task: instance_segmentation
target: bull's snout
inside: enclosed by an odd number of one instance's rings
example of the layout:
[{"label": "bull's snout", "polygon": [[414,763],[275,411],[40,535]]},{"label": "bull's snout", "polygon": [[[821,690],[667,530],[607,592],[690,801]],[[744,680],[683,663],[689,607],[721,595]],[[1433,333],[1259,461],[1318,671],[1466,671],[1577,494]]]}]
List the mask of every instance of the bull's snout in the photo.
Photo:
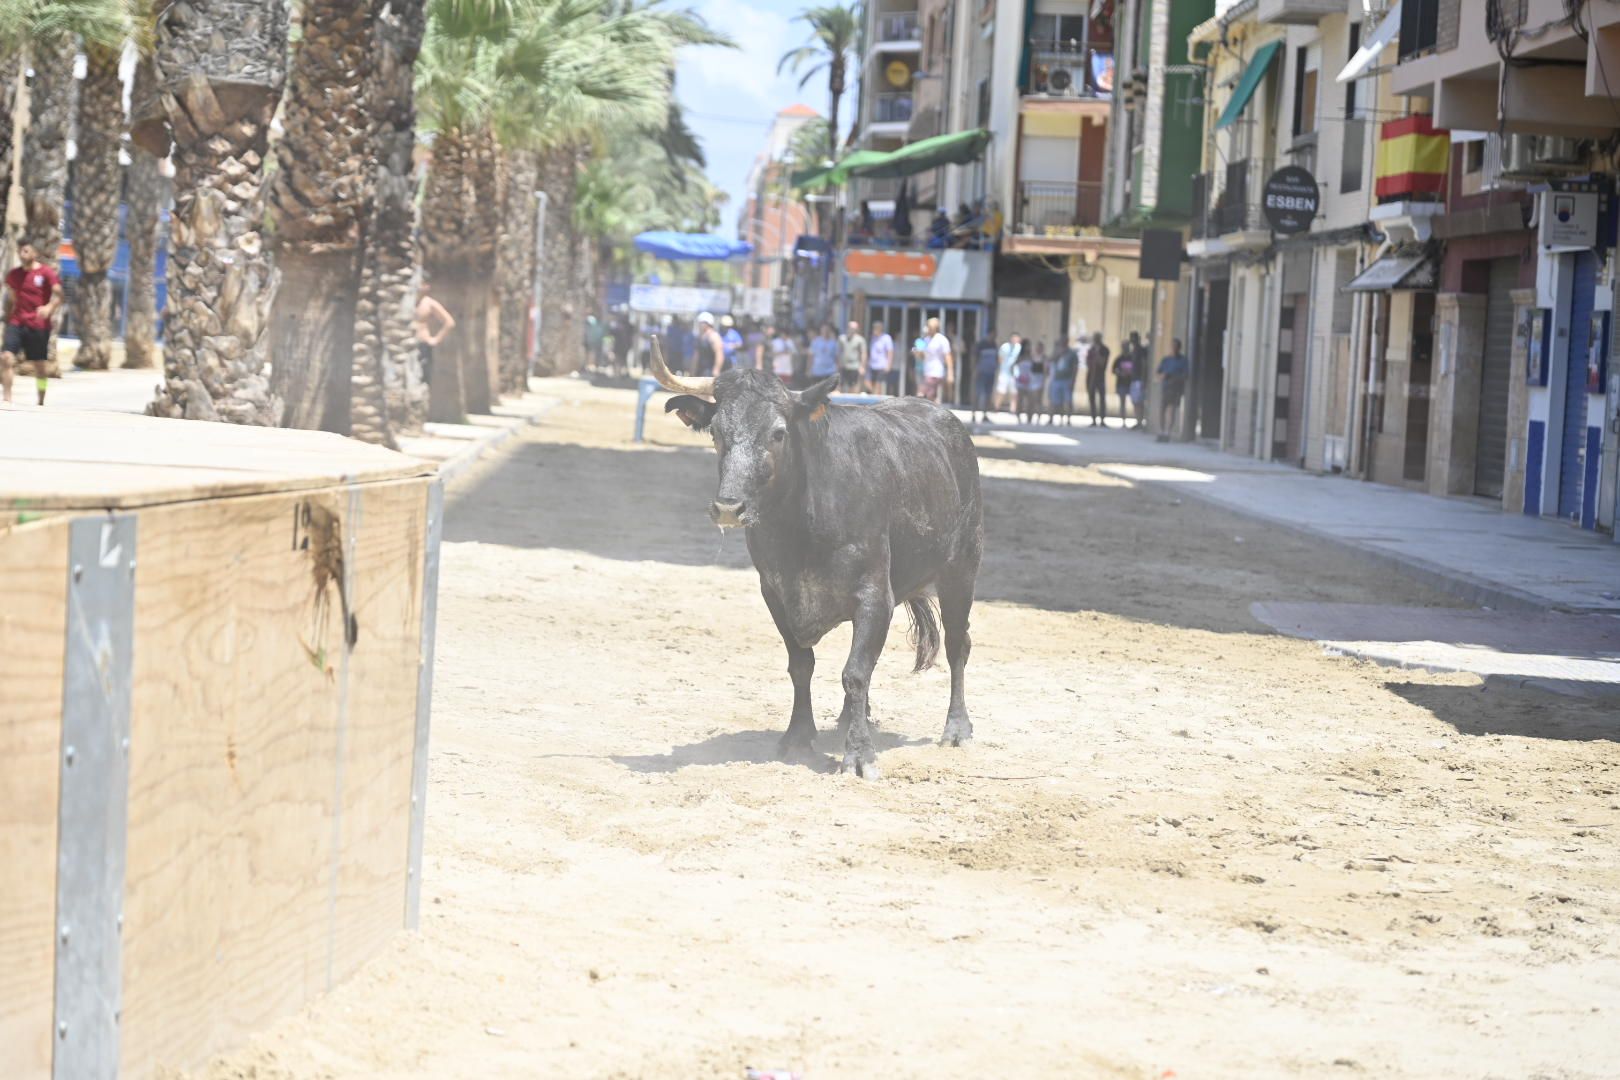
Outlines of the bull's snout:
[{"label": "bull's snout", "polygon": [[746,508],[743,500],[717,499],[711,504],[710,515],[715,524],[722,527],[728,527],[739,526],[743,524],[743,515]]}]

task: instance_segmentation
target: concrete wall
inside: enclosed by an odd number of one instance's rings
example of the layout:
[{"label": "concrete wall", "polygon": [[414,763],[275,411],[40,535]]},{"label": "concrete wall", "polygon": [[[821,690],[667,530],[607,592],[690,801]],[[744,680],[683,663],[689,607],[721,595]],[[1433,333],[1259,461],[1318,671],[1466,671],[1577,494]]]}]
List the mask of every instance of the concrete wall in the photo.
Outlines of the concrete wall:
[{"label": "concrete wall", "polygon": [[1515,332],[1512,351],[1512,377],[1509,383],[1507,434],[1507,465],[1502,506],[1506,512],[1522,513],[1526,478],[1526,447],[1529,416],[1530,388],[1524,376],[1528,366],[1528,339],[1519,329],[1536,305],[1536,291],[1533,287],[1513,290],[1512,296],[1515,312]]},{"label": "concrete wall", "polygon": [[1407,417],[1409,402],[1408,390],[1413,310],[1413,294],[1409,292],[1388,293],[1387,326],[1384,331],[1384,360],[1382,382],[1383,395],[1381,428],[1374,435],[1371,479],[1383,483],[1399,485],[1405,483],[1404,474]]},{"label": "concrete wall", "polygon": [[1431,392],[1427,487],[1433,495],[1472,495],[1474,488],[1487,297],[1481,294],[1441,293],[1436,296],[1436,336],[1434,373]]}]

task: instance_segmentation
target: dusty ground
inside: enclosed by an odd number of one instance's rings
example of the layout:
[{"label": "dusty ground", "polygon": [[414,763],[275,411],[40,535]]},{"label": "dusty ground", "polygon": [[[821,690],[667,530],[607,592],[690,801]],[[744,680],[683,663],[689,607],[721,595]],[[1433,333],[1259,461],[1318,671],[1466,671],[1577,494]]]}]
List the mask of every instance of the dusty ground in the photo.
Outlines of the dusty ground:
[{"label": "dusty ground", "polygon": [[[968,689],[979,740],[962,751],[936,747],[949,687],[943,671],[912,677],[900,632],[873,681],[884,779],[875,785],[771,760],[791,699],[784,658],[738,533],[721,538],[704,517],[715,475],[711,451],[661,415],[648,418],[655,446],[629,445],[631,394],[556,382],[563,403],[514,451],[465,484],[448,521],[440,614],[424,926],[347,985],[197,1077],[741,1077],[746,1065],[796,1068],[810,1077],[1591,1077],[1620,1075],[1620,749],[1614,704],[1484,688],[1476,677],[1398,671],[1324,655],[1315,644],[1269,635],[1247,613],[1255,599],[1310,599],[1449,604],[1422,586],[1161,490],[1134,487],[1086,468],[1017,461],[1006,443],[985,442],[987,560],[979,585]],[[822,643],[815,683],[822,749],[832,752],[846,632]]]}]

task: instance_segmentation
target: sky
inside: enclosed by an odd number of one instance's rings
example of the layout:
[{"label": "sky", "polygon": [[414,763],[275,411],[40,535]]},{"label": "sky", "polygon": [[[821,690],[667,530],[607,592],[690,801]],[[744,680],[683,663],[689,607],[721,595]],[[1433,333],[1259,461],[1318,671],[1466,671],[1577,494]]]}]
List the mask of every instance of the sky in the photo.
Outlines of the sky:
[{"label": "sky", "polygon": [[[828,105],[825,78],[819,75],[801,91],[797,87],[798,77],[776,75],[777,62],[785,52],[808,41],[807,27],[795,18],[810,0],[699,0],[688,5],[716,28],[728,33],[738,44],[738,49],[701,48],[684,50],[677,70],[677,97],[686,110],[688,122],[703,141],[710,180],[730,195],[721,226],[722,235],[735,236],[737,215],[744,200],[746,176],[763,143],[773,116],[781,109],[801,101],[824,114]],[[849,94],[841,111],[847,131]]]}]

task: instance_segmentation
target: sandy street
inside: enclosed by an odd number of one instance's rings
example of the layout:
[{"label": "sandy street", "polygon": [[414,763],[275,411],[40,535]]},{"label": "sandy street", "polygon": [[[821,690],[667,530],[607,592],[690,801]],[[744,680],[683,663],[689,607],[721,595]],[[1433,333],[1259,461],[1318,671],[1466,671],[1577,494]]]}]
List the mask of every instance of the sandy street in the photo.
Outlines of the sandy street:
[{"label": "sandy street", "polygon": [[[634,393],[561,380],[545,386],[562,400],[515,448],[461,483],[448,520],[443,565],[422,928],[327,997],[189,1078],[742,1077],[746,1066],[798,1069],[806,1078],[1083,1077],[1620,1077],[1620,749],[1614,700],[1584,700],[1348,660],[1266,630],[1248,614],[1255,600],[1315,600],[1450,605],[1453,601],[1390,572],[1159,489],[1133,486],[1088,467],[1041,464],[997,438],[981,440],[988,529],[967,685],[978,741],[958,751],[936,746],[949,693],[944,669],[913,676],[901,617],[872,683],[883,779],[873,784],[772,760],[792,699],[783,655],[739,532],[721,536],[705,517],[716,474],[706,439],[653,412],[645,449],[628,442]],[[821,751],[834,752],[847,628],[822,643],[814,681]]]}]

